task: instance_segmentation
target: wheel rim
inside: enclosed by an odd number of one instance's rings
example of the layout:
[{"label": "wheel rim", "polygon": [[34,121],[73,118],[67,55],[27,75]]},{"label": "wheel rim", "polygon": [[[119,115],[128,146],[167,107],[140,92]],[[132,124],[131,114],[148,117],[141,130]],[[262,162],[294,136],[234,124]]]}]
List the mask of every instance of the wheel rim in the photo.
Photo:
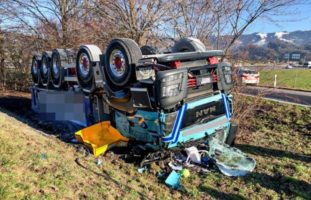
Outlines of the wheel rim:
[{"label": "wheel rim", "polygon": [[37,66],[38,67],[37,61],[34,61],[33,65],[32,66],[34,75],[35,74],[39,73],[38,72]]},{"label": "wheel rim", "polygon": [[53,60],[53,73],[56,78],[58,78],[59,74],[59,72],[57,58],[54,57]]},{"label": "wheel rim", "polygon": [[42,63],[42,67],[44,75],[45,74],[47,74],[48,70],[48,68],[45,58]]},{"label": "wheel rim", "polygon": [[89,73],[90,69],[90,61],[88,57],[85,53],[83,53],[80,55],[79,62],[79,69],[81,73],[81,74],[83,77],[87,77]]},{"label": "wheel rim", "polygon": [[110,65],[109,66],[112,73],[115,77],[119,78],[123,76],[125,76],[124,75],[126,71],[126,65],[125,56],[121,50],[115,49],[115,51],[114,49],[110,55],[109,61]]}]

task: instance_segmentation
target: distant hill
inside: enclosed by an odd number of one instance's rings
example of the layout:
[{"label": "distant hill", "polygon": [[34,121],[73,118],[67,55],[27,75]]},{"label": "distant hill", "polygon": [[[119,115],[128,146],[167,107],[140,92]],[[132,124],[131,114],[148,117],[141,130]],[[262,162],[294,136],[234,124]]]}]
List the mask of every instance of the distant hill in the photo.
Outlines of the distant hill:
[{"label": "distant hill", "polygon": [[309,31],[305,31],[283,32],[263,33],[259,33],[247,34],[241,36],[236,42],[233,48],[236,56],[241,57],[241,56],[246,59],[252,59],[256,60],[265,59],[281,59],[284,53],[296,52],[300,52],[306,54],[308,59],[311,60],[311,30]]},{"label": "distant hill", "polygon": [[242,45],[249,45],[266,46],[270,43],[278,42],[282,42],[298,46],[303,46],[306,44],[311,44],[311,30],[309,31],[304,31],[284,32],[263,33],[257,33],[242,35],[239,40],[239,44]]}]

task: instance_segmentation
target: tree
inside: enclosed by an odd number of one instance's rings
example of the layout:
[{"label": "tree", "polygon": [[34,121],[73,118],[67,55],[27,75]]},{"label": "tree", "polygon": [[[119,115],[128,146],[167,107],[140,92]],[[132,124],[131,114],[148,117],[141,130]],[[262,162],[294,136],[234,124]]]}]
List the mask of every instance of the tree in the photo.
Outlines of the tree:
[{"label": "tree", "polygon": [[134,39],[137,43],[141,45],[145,43],[148,37],[152,37],[153,33],[160,31],[162,29],[164,29],[168,22],[172,20],[171,11],[175,1],[151,0],[95,0],[96,10],[100,16],[103,21],[111,27],[113,27],[115,36],[128,37]]},{"label": "tree", "polygon": [[189,36],[193,36],[202,40],[203,42],[213,44],[217,48],[224,48],[226,53],[235,44],[237,40],[245,31],[252,24],[259,18],[269,18],[280,13],[284,14],[289,7],[296,4],[300,0],[180,0],[175,3],[174,12],[179,13],[173,22],[175,22],[170,26],[179,37]]},{"label": "tree", "polygon": [[[192,36],[198,38],[207,44],[211,44],[210,40],[216,39],[220,37],[226,27],[226,21],[225,17],[229,13],[231,9],[230,4],[230,0],[181,0],[176,2],[174,9],[177,17],[175,17],[172,26],[174,34],[179,37]],[[217,39],[216,41],[216,48],[220,47]]]},{"label": "tree", "polygon": [[91,34],[84,32],[84,23],[78,23],[83,21],[89,10],[89,8],[85,1],[71,0],[7,0],[1,6],[4,11],[5,9],[5,14],[9,19],[11,23],[6,28],[16,30],[18,29],[23,31],[23,33],[36,35],[39,38],[44,39],[47,44],[44,46],[55,47],[71,47],[78,43],[81,39]]}]

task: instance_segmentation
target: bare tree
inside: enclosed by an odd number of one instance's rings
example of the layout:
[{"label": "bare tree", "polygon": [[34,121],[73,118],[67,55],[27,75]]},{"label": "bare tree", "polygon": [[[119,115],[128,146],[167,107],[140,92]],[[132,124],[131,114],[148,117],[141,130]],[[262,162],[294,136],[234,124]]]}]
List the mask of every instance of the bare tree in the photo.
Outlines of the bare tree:
[{"label": "bare tree", "polygon": [[209,1],[203,0],[180,0],[175,2],[174,11],[176,17],[174,19],[171,23],[171,27],[173,30],[173,37],[185,37],[190,36],[198,38],[206,43],[208,43],[209,36],[215,31],[215,27],[216,23],[215,16],[213,15],[212,8]]},{"label": "bare tree", "polygon": [[112,35],[120,36],[129,37],[135,40],[139,44],[143,44],[146,40],[148,35],[152,35],[151,33],[154,31],[158,31],[166,25],[172,18],[170,14],[171,9],[174,4],[174,1],[144,0],[95,0],[96,8],[103,20],[105,20],[105,23],[110,25],[116,32]]},{"label": "bare tree", "polygon": [[[205,44],[212,43],[218,48],[224,48],[226,53],[230,47],[232,47],[237,40],[245,31],[248,27],[261,17],[267,17],[276,15],[282,12],[284,14],[289,7],[300,1],[298,0],[180,0],[175,3],[174,11],[179,14],[177,16],[171,25],[171,27],[177,35],[178,37],[193,36],[202,40]],[[214,40],[211,42],[208,40]]]},{"label": "bare tree", "polygon": [[79,41],[77,35],[86,36],[87,34],[82,35],[81,33],[84,27],[78,22],[83,20],[84,16],[87,14],[88,8],[84,1],[70,0],[8,0],[2,4],[2,8],[5,12],[11,23],[10,23],[7,28],[23,30],[27,34],[31,33],[35,35],[39,38],[45,39],[47,45],[52,47],[57,46],[69,47],[75,45]]},{"label": "bare tree", "polygon": [[21,86],[27,86],[27,82],[30,78],[29,68],[32,54],[36,51],[49,50],[62,47],[75,47],[80,44],[81,41],[87,41],[86,37],[90,36],[87,28],[85,28],[84,17],[86,16],[88,7],[87,8],[83,1],[71,0],[7,0],[0,3],[0,17],[3,21],[2,26],[4,30],[4,40],[1,44],[3,51],[2,55],[3,63],[5,63],[3,70],[9,70],[10,74],[6,73],[10,77],[6,79],[12,83],[6,84],[11,87],[13,83],[15,89]]}]

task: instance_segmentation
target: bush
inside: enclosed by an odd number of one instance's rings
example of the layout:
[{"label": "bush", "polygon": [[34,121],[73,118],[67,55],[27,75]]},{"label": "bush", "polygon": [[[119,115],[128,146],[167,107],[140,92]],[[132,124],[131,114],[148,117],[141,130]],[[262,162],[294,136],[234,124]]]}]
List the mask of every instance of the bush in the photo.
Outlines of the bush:
[{"label": "bush", "polygon": [[28,70],[22,70],[14,68],[6,68],[0,75],[0,88],[3,90],[12,90],[25,92],[29,92],[29,89],[32,83],[31,76]]}]

